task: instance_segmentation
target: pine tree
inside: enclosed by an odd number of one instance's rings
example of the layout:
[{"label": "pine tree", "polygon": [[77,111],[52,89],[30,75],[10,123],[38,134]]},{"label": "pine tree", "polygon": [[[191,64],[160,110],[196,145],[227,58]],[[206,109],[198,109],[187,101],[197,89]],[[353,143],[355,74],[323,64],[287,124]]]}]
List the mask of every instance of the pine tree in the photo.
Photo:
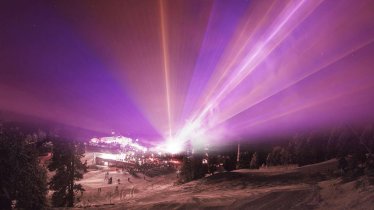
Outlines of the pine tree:
[{"label": "pine tree", "polygon": [[253,169],[258,169],[259,167],[257,153],[256,151],[252,156],[250,163],[250,168]]},{"label": "pine tree", "polygon": [[202,165],[203,155],[199,154],[194,154],[192,157],[192,179],[198,179],[204,177],[207,172],[208,172],[208,168],[206,167],[204,167],[203,163]]},{"label": "pine tree", "polygon": [[16,207],[19,209],[42,209],[46,206],[47,183],[46,172],[44,168],[39,165],[38,157],[38,153],[35,142],[27,141],[28,137],[17,129],[4,129],[0,128],[0,164],[3,170],[0,170],[0,203],[1,209],[10,209],[11,200],[16,200]]},{"label": "pine tree", "polygon": [[219,164],[218,160],[216,156],[209,156],[208,161],[208,165],[209,173],[214,174],[215,171],[216,173],[217,169],[217,165]]},{"label": "pine tree", "polygon": [[75,192],[84,191],[84,190],[80,184],[77,184],[74,182],[83,178],[83,174],[86,170],[87,166],[81,162],[81,158],[84,157],[84,147],[83,143],[74,140],[59,138],[55,138],[53,141],[53,156],[51,162],[48,166],[49,171],[55,171],[55,174],[50,182],[50,189],[54,191],[52,198],[52,204],[55,206],[62,207],[66,206],[68,207],[72,207],[74,203],[75,196]]},{"label": "pine tree", "polygon": [[188,182],[192,180],[193,179],[192,168],[192,162],[190,158],[185,156],[184,155],[181,168],[180,179],[181,182]]},{"label": "pine tree", "polygon": [[225,157],[223,161],[223,166],[226,171],[230,171],[235,170],[237,164],[236,162],[235,155],[229,155]]}]

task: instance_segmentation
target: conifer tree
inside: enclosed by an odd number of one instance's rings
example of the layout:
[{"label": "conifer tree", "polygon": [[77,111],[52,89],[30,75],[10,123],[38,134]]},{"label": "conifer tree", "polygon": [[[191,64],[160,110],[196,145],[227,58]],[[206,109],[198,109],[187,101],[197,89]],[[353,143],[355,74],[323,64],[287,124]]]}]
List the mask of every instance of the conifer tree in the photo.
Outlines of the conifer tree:
[{"label": "conifer tree", "polygon": [[75,193],[82,191],[84,191],[83,187],[79,184],[74,183],[83,178],[83,174],[86,170],[87,166],[81,162],[81,158],[84,157],[84,147],[83,143],[75,140],[59,138],[55,138],[53,141],[53,156],[51,162],[48,166],[49,171],[55,171],[55,174],[50,182],[50,189],[54,191],[52,197],[52,205],[60,207],[71,207],[74,205]]},{"label": "conifer tree", "polygon": [[4,129],[0,127],[0,164],[2,168],[0,171],[0,205],[1,209],[11,209],[11,201],[15,201],[17,209],[43,209],[46,204],[47,185],[46,172],[44,168],[39,165],[38,154],[35,141],[29,141],[30,138],[17,129],[10,128]]},{"label": "conifer tree", "polygon": [[250,168],[253,169],[258,169],[259,167],[257,153],[256,151],[252,156],[250,163]]}]

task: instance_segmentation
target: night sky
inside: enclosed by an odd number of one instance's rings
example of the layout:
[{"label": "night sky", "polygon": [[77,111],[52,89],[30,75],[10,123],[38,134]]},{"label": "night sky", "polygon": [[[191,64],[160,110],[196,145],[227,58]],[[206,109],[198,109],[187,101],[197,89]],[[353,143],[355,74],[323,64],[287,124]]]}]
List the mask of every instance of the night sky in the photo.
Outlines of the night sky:
[{"label": "night sky", "polygon": [[221,141],[228,139],[248,138],[264,134],[293,132],[300,129],[329,127],[337,124],[374,122],[374,0],[304,1],[184,0],[151,0],[91,1],[0,1],[0,110],[95,131],[109,133],[114,130],[125,135],[159,141],[173,136],[180,138],[203,138]]}]

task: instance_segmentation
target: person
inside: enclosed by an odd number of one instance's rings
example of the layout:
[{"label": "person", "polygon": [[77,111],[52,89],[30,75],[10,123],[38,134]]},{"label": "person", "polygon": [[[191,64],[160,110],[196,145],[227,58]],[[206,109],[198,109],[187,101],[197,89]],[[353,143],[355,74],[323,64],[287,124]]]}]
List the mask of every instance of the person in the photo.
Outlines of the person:
[{"label": "person", "polygon": [[112,184],[112,177],[110,177],[108,181],[108,184]]},{"label": "person", "polygon": [[130,182],[130,177],[128,177],[128,182]]},{"label": "person", "polygon": [[117,181],[118,183],[119,184],[120,184],[120,180],[119,177]]}]

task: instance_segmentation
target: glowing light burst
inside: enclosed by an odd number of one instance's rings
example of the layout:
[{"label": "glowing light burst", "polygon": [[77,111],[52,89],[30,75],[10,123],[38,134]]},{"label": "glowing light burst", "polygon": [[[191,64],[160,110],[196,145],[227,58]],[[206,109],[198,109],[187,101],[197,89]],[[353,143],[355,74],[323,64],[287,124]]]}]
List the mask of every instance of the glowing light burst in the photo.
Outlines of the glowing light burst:
[{"label": "glowing light burst", "polygon": [[[0,41],[7,44],[1,53],[0,97],[8,100],[0,100],[0,109],[48,119],[77,127],[103,132],[114,129],[138,138],[145,136],[165,151],[180,152],[186,144],[199,145],[229,140],[248,139],[267,134],[294,132],[300,129],[320,127],[349,122],[373,122],[374,84],[374,57],[374,0],[308,1],[304,0],[296,1],[173,1],[159,0],[155,1],[136,1],[92,2],[90,7],[80,1],[72,3],[58,2],[53,5],[29,5],[33,10],[12,15],[5,6],[1,13],[11,24],[0,24],[4,32]],[[31,34],[28,27],[36,22],[40,24]],[[59,42],[44,38],[48,34],[54,34]],[[18,16],[22,17],[25,24],[18,26]],[[18,34],[30,34],[27,40]],[[43,85],[48,80],[48,89]],[[34,53],[37,48],[41,53]]]},{"label": "glowing light burst", "polygon": [[[245,55],[243,60],[238,60],[233,62],[241,63],[237,68],[231,69],[226,69],[225,72],[224,76],[227,76],[226,72],[232,72],[229,77],[224,80],[222,76],[220,77],[219,82],[224,81],[224,83],[218,91],[214,90],[216,94],[213,98],[210,99],[208,104],[204,107],[197,116],[192,119],[192,123],[190,123],[179,132],[185,135],[179,139],[187,139],[191,137],[191,133],[201,132],[204,128],[202,128],[201,121],[206,118],[209,111],[218,106],[225,97],[247,77],[255,68],[260,63],[261,63],[284,38],[279,38],[279,34],[283,32],[282,36],[284,37],[288,33],[281,30],[285,28],[294,28],[295,26],[290,27],[287,25],[295,14],[296,13],[303,13],[307,16],[320,2],[315,2],[316,4],[308,8],[309,13],[302,10],[299,11],[305,1],[298,1],[296,4],[289,7],[277,18],[278,22],[275,27],[264,40],[259,40],[253,49],[246,55]],[[241,53],[246,46],[244,45],[239,51]],[[297,19],[296,25],[299,23],[300,19]],[[213,127],[215,125],[208,125],[209,127]],[[295,24],[295,20],[291,24]],[[236,55],[237,59],[240,56]],[[232,67],[232,64],[227,66]],[[185,134],[190,134],[189,136]]]},{"label": "glowing light burst", "polygon": [[[228,124],[230,128],[230,132],[237,132],[238,135],[245,135],[249,133],[247,129],[257,126],[261,124],[265,126],[267,122],[297,114],[303,111],[313,109],[318,110],[320,106],[337,106],[336,101],[342,102],[337,99],[351,94],[356,91],[359,92],[368,89],[372,89],[373,85],[368,85],[363,89],[358,86],[356,87],[338,89],[328,94],[317,93],[317,97],[310,97],[314,100],[304,100],[301,96],[292,100],[298,105],[292,104],[282,104],[281,112],[274,112],[270,115],[263,113],[257,113],[255,117],[251,117],[244,119],[240,116],[242,112],[249,110],[265,101],[275,101],[274,97],[286,90],[291,89],[320,71],[324,70],[338,62],[342,62],[345,57],[361,49],[371,45],[373,41],[372,37],[352,45],[352,48],[338,52],[331,53],[332,57],[321,62],[316,62],[317,66],[313,68],[300,66],[302,70],[298,70],[301,74],[296,75],[291,71],[298,72],[293,68],[281,68],[278,70],[273,67],[271,71],[276,72],[278,71],[288,76],[288,79],[282,75],[278,78],[274,78],[269,87],[275,88],[267,91],[256,91],[262,88],[268,89],[262,85],[258,87],[246,84],[246,79],[255,71],[260,71],[263,63],[275,56],[282,58],[287,58],[292,59],[286,53],[280,54],[276,52],[280,45],[299,43],[289,38],[298,27],[308,29],[304,20],[311,19],[322,21],[316,16],[328,6],[321,1],[305,2],[307,1],[298,1],[287,4],[283,10],[277,16],[267,31],[259,38],[256,41],[244,39],[238,53],[229,55],[237,60],[230,61],[222,71],[214,72],[219,75],[211,78],[219,78],[210,81],[210,85],[205,91],[207,95],[201,94],[202,101],[189,121],[176,135],[178,141],[184,142],[192,140],[201,141],[197,136],[203,136],[203,138],[208,138],[208,132],[217,132],[217,129],[224,128],[223,124]],[[342,119],[351,120],[353,117],[338,111],[332,115],[336,116],[329,123],[338,121]],[[209,113],[215,109],[225,109],[217,114],[220,115],[213,120]],[[314,121],[316,117],[306,115],[303,113],[304,118],[303,121]],[[334,81],[339,81],[343,74],[336,73],[337,78]],[[326,37],[319,37],[321,41],[329,41]],[[339,18],[334,12],[331,16],[337,19]],[[328,48],[323,50],[323,45],[321,50],[326,51],[333,50]],[[285,78],[289,81],[285,83],[281,80]],[[345,72],[348,70],[343,67],[341,72]],[[253,80],[257,75],[252,78],[252,83],[259,83]],[[277,87],[273,86],[280,82],[283,82]],[[372,23],[366,27],[374,27]],[[250,91],[246,94],[242,89]],[[323,115],[325,111],[321,111],[318,113]],[[337,117],[344,114],[345,118]],[[350,102],[351,107],[356,104]],[[239,37],[243,37],[242,31]],[[331,47],[327,43],[325,47]],[[316,81],[315,85],[322,81]],[[309,40],[314,41],[312,36]],[[368,67],[359,66],[364,69]],[[313,56],[321,57],[317,54]],[[253,37],[249,33],[249,37]],[[217,138],[225,138],[222,136]]]},{"label": "glowing light burst", "polygon": [[173,154],[176,154],[182,152],[185,147],[184,143],[186,143],[183,141],[178,139],[172,138],[170,139],[169,139],[164,143],[162,144],[161,149],[162,150],[165,152]]}]

